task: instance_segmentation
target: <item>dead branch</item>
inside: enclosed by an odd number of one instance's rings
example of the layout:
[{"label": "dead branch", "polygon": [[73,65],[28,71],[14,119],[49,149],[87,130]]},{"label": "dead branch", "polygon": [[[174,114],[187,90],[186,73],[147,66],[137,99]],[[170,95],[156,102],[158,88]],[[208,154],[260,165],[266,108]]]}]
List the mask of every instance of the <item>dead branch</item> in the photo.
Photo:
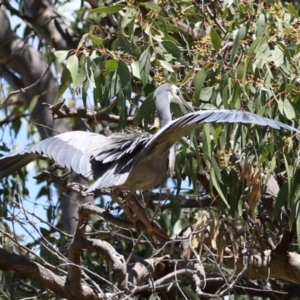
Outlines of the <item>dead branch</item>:
[{"label": "dead branch", "polygon": [[[98,112],[87,109],[80,109],[70,108],[65,105],[64,104],[64,100],[62,100],[57,103],[53,105],[52,105],[45,103],[49,108],[52,112],[53,118],[56,119],[60,119],[73,117],[85,119],[89,120],[96,123],[98,121],[106,121],[114,123],[118,123],[120,119],[120,117],[115,115],[106,113],[108,109],[108,107]],[[133,125],[133,123],[134,117],[128,117],[127,120],[127,125]],[[111,106],[109,106],[109,110],[110,108],[111,110]]]}]

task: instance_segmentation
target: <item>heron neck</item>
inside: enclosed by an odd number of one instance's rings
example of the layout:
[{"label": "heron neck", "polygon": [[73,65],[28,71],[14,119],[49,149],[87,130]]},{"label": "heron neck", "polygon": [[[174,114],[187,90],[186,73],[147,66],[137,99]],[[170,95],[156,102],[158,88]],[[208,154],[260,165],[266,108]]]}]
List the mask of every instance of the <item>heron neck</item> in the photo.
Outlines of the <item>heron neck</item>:
[{"label": "heron neck", "polygon": [[163,105],[163,101],[158,102],[157,100],[156,104],[157,114],[160,122],[160,126],[163,127],[165,126],[172,121],[172,117],[169,102],[167,106],[165,105]]}]

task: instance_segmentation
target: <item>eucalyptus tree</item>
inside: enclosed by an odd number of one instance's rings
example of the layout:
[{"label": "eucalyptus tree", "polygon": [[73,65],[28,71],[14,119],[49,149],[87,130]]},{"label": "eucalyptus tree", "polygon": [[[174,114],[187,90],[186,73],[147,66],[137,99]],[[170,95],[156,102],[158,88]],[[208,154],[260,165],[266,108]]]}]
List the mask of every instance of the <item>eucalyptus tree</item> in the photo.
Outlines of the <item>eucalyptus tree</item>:
[{"label": "eucalyptus tree", "polygon": [[[298,286],[300,268],[296,251],[298,226],[299,173],[297,152],[299,139],[289,131],[276,132],[268,128],[227,124],[208,124],[185,137],[176,148],[177,155],[174,178],[158,189],[134,193],[131,200],[145,219],[171,238],[171,242],[148,233],[144,225],[125,205],[123,211],[111,198],[111,190],[101,190],[91,198],[83,197],[88,183],[45,160],[29,165],[41,172],[36,179],[29,179],[32,173],[29,167],[1,182],[2,246],[0,250],[0,267],[3,271],[4,293],[10,298],[19,298],[34,294],[38,297],[55,296],[65,298],[96,299],[106,296],[174,299],[179,298],[221,297],[230,293],[290,297]],[[153,133],[158,129],[152,92],[165,81],[179,86],[184,97],[196,110],[223,109],[246,110],[297,128],[299,121],[299,15],[292,3],[270,2],[266,3],[223,1],[206,2],[188,1],[123,2],[83,1],[77,10],[72,3],[41,1],[1,1],[0,16],[1,125],[4,131],[0,152],[5,155],[16,146],[21,137],[28,144],[68,131],[77,130],[98,132],[108,136],[114,133],[142,130]],[[46,214],[26,208],[30,202],[44,206]],[[171,106],[174,119],[184,114],[177,106]],[[38,189],[36,199],[29,198],[33,189]],[[120,204],[127,195],[125,191],[118,195]]]}]

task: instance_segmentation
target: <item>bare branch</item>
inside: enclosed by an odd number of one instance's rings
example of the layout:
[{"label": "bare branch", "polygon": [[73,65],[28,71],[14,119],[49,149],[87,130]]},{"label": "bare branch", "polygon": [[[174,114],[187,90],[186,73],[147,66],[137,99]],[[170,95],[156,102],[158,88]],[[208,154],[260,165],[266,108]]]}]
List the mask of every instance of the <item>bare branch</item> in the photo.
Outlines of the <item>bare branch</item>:
[{"label": "bare branch", "polygon": [[0,5],[0,6],[3,5],[9,10],[12,15],[16,15],[17,16],[21,19],[29,23],[33,22],[32,21],[32,18],[27,15],[22,13],[21,11],[17,10],[12,6],[10,5],[9,1],[5,0],[1,0]]},{"label": "bare branch", "polygon": [[85,285],[82,286],[82,289],[77,291],[78,293],[74,295],[74,291],[68,289],[66,285],[66,281],[61,277],[37,263],[30,261],[26,258],[9,252],[2,248],[0,248],[0,268],[5,271],[12,271],[27,278],[33,279],[33,280],[54,292],[56,295],[64,298],[71,299],[76,296],[77,299],[89,299],[93,300],[99,298],[95,294],[92,289]]},{"label": "bare branch", "polygon": [[4,106],[9,100],[12,96],[22,93],[26,93],[27,90],[35,86],[40,83],[40,82],[45,76],[49,71],[50,70],[50,66],[48,65],[45,70],[43,74],[42,74],[40,78],[38,78],[35,82],[28,86],[15,91],[10,92],[9,94],[1,105],[2,106]]},{"label": "bare branch", "polygon": [[97,252],[100,254],[104,255],[107,259],[111,261],[113,265],[113,271],[116,276],[118,280],[118,287],[122,290],[127,290],[127,279],[126,281],[127,273],[126,263],[124,257],[124,256],[119,254],[112,245],[105,241],[93,239],[88,239],[82,238],[78,240],[74,240],[69,247],[74,247],[73,251],[74,250],[85,250]]},{"label": "bare branch", "polygon": [[135,286],[138,286],[145,282],[150,278],[153,278],[154,280],[158,279],[167,274],[174,269],[172,261],[168,255],[162,256],[164,257],[145,259],[144,261],[135,263],[133,266],[129,267],[128,274],[128,281]]},{"label": "bare branch", "polygon": [[89,217],[94,214],[98,215],[103,212],[102,209],[98,209],[98,208],[91,204],[87,204],[80,207],[78,214],[79,214],[79,218],[77,228],[72,241],[69,246],[69,260],[75,264],[68,265],[68,281],[73,288],[76,289],[80,287],[81,273],[81,267],[80,254],[81,250],[86,249],[92,251],[96,251],[100,253],[105,255],[113,264],[113,268],[118,279],[118,285],[122,290],[127,289],[126,270],[126,263],[124,257],[116,252],[113,246],[108,243],[104,241],[89,239],[84,239],[85,232]]},{"label": "bare branch", "polygon": [[[73,117],[87,119],[94,122],[101,121],[108,121],[114,123],[118,123],[120,119],[120,117],[115,115],[106,113],[107,110],[112,108],[113,104],[99,112],[94,111],[87,109],[78,109],[70,108],[65,105],[64,104],[64,100],[63,100],[53,105],[52,105],[46,103],[46,104],[52,112],[53,118],[56,119],[60,119]],[[133,125],[133,123],[134,117],[127,117],[127,124],[129,125]]]},{"label": "bare branch", "polygon": [[28,116],[28,114],[22,114],[18,115],[11,115],[4,118],[0,120],[0,126],[7,124]]}]

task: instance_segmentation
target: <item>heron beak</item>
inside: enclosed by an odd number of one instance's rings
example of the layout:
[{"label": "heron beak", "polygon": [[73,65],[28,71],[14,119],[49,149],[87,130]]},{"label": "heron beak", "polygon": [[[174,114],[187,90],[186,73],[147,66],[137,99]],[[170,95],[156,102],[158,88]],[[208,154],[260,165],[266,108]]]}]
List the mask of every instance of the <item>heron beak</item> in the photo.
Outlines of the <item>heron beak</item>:
[{"label": "heron beak", "polygon": [[194,112],[193,106],[192,108],[187,102],[186,102],[182,96],[180,96],[180,98],[182,105],[188,110],[186,111],[193,112]]}]

